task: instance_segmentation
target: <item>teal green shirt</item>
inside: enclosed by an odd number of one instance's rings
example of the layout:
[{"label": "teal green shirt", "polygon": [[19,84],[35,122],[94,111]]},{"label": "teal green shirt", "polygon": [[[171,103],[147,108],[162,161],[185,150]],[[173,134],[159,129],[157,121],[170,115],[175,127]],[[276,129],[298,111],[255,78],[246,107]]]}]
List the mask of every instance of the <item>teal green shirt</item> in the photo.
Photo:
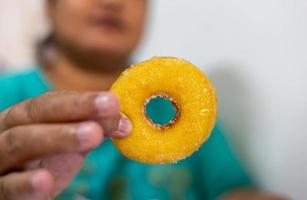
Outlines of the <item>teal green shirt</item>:
[{"label": "teal green shirt", "polygon": [[[232,151],[224,137],[221,127],[216,125],[209,140],[196,152],[188,158],[175,164],[157,165],[148,165],[129,160],[121,155],[108,139],[102,145],[89,154],[82,169],[74,180],[70,185],[57,199],[72,199],[77,196],[82,196],[88,199],[98,200],[105,199],[125,200],[131,199],[136,200],[159,199],[173,199],[177,200],[186,199],[192,200],[197,199],[209,200],[214,199],[225,192],[234,188],[250,185],[251,181]],[[42,94],[48,91],[52,88],[39,69],[35,69],[19,74],[7,75],[0,77],[0,111],[26,99]],[[160,118],[167,114],[166,108],[156,107],[152,113],[159,113]]]}]

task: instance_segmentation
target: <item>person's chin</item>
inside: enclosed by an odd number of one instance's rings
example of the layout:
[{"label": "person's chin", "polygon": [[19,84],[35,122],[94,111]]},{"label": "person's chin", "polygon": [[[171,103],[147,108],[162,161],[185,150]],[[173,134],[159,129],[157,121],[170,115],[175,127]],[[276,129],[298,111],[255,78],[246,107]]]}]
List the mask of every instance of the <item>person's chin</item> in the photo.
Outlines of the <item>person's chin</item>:
[{"label": "person's chin", "polygon": [[127,54],[127,51],[124,50],[120,48],[108,47],[99,47],[101,46],[97,47],[98,46],[91,48],[91,52],[92,52],[97,55],[97,54],[102,56],[107,55],[109,56],[114,55],[116,58],[116,55],[123,55]]},{"label": "person's chin", "polygon": [[125,47],[121,44],[111,43],[111,42],[109,43],[97,43],[86,45],[88,50],[92,52],[100,53],[105,54],[128,54],[130,48],[127,48]]}]

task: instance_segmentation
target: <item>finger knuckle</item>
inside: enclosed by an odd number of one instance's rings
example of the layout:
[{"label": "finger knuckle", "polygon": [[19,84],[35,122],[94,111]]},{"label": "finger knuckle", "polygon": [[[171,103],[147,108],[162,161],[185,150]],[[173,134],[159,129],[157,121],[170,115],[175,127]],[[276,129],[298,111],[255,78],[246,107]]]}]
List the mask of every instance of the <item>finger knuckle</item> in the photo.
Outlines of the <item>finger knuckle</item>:
[{"label": "finger knuckle", "polygon": [[90,116],[91,114],[96,115],[98,111],[96,108],[95,101],[96,96],[97,98],[97,94],[93,93],[89,93],[85,95],[82,100],[75,103],[78,105],[75,105],[83,108],[83,110],[81,111],[88,113]]},{"label": "finger knuckle", "polygon": [[6,133],[3,134],[3,138],[5,146],[6,146],[5,150],[5,154],[8,155],[13,156],[21,152],[22,145],[22,141],[18,139],[17,133],[16,129],[9,129],[11,130],[7,130]]},{"label": "finger knuckle", "polygon": [[59,92],[55,92],[46,94],[44,98],[48,98],[49,99],[53,98],[51,104],[50,102],[48,110],[53,111],[55,116],[60,116],[64,114],[67,118],[71,119],[75,119],[83,109],[83,105],[79,102],[82,98],[78,92],[70,91],[57,91]]},{"label": "finger knuckle", "polygon": [[35,122],[37,121],[37,116],[36,118],[39,109],[39,105],[37,104],[36,103],[36,99],[29,99],[26,103],[26,119],[27,117],[28,121]]},{"label": "finger knuckle", "polygon": [[74,132],[74,128],[69,126],[63,125],[62,126],[56,127],[55,126],[52,130],[48,130],[53,133],[52,134],[48,134],[44,139],[44,145],[49,148],[54,149],[57,153],[59,150],[59,152],[73,148],[77,144]]},{"label": "finger knuckle", "polygon": [[15,114],[16,110],[16,106],[12,106],[12,107],[7,110],[7,111],[3,113],[3,119],[0,121],[4,122],[2,123],[5,128],[8,128],[12,126],[12,124]]},{"label": "finger knuckle", "polygon": [[70,104],[66,109],[68,117],[72,119],[76,119],[84,117],[85,118],[86,117],[95,116],[96,112],[95,114],[96,111],[94,103],[94,98],[97,96],[93,93],[84,93],[86,94],[71,95],[71,99]]},{"label": "finger knuckle", "polygon": [[53,134],[53,141],[51,142],[55,142],[61,146],[64,146],[68,148],[70,146],[67,144],[73,143],[71,142],[76,143],[73,141],[77,141],[75,133],[74,135],[75,129],[75,128],[71,126],[67,125],[69,126],[64,126],[60,127],[58,131],[56,132],[59,134]]},{"label": "finger knuckle", "polygon": [[71,101],[72,107],[74,109],[72,109],[70,114],[72,118],[74,116],[79,116],[83,111],[84,113],[84,108],[86,107],[83,107],[87,104],[82,103],[83,99],[84,98],[79,99],[75,98]]}]

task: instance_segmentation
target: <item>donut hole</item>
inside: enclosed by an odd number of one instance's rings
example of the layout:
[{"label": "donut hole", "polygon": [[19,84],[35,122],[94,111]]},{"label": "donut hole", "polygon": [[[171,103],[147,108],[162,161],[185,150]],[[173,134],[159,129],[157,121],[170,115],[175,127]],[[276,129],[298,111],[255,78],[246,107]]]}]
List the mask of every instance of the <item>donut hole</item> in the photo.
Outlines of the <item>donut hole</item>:
[{"label": "donut hole", "polygon": [[147,100],[145,104],[145,115],[148,120],[150,124],[157,128],[167,128],[173,124],[176,120],[179,114],[179,110],[177,105],[173,99],[165,95],[154,95]]}]

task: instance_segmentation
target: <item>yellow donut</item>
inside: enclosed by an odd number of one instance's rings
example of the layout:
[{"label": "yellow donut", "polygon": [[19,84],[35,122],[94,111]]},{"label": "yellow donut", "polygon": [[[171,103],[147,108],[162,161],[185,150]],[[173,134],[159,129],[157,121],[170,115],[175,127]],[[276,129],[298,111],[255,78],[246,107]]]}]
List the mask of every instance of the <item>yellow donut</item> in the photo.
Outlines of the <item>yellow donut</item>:
[{"label": "yellow donut", "polygon": [[[172,163],[185,158],[189,156],[201,146],[208,138],[215,123],[217,106],[215,90],[210,82],[202,72],[192,64],[182,59],[171,57],[155,57],[147,61],[132,66],[123,72],[110,89],[117,95],[121,104],[121,112],[127,116],[132,122],[133,130],[129,136],[123,139],[113,139],[112,141],[122,154],[131,159],[144,163],[158,164],[167,163]],[[157,96],[162,96],[168,98],[175,106],[177,110],[176,117],[168,124],[163,126],[154,124],[146,114],[145,107],[149,100]]]}]

